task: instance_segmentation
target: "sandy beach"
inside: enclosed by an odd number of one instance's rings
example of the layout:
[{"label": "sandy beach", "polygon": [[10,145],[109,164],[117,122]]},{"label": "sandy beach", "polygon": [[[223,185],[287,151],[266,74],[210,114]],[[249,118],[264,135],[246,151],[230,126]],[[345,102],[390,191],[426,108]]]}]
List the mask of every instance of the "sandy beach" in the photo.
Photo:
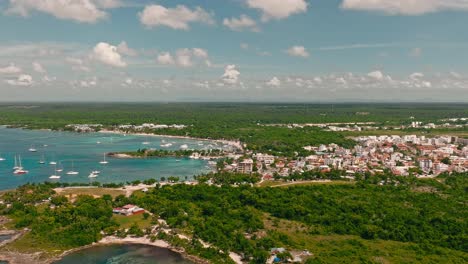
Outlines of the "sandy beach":
[{"label": "sandy beach", "polygon": [[200,138],[185,136],[179,136],[171,135],[157,134],[141,133],[133,132],[129,133],[117,130],[100,130],[99,133],[111,134],[128,135],[146,136],[159,137],[173,138],[182,139],[189,139],[203,141],[209,141],[216,142],[231,146],[241,150],[243,150],[243,148],[242,143],[238,141],[234,141],[218,139],[212,139]]}]

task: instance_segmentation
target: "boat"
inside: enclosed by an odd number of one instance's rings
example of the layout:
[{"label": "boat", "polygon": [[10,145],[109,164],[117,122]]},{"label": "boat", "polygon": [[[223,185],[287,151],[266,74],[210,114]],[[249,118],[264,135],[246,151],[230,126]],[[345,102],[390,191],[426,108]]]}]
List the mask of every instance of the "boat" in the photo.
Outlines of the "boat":
[{"label": "boat", "polygon": [[31,146],[28,150],[30,152],[37,152],[37,149],[33,147],[35,146],[32,145]]},{"label": "boat", "polygon": [[49,162],[49,165],[57,165],[57,162],[53,161]]},{"label": "boat", "polygon": [[97,170],[95,170],[90,173],[94,174],[100,174],[101,172]]},{"label": "boat", "polygon": [[58,172],[63,172],[63,166],[61,166],[60,160],[58,164],[60,166],[55,170]]},{"label": "boat", "polygon": [[151,143],[146,141],[141,143],[143,144],[141,145],[149,145]]},{"label": "boat", "polygon": [[17,163],[17,155],[15,155],[14,160],[14,165],[13,170],[15,170],[19,169],[19,167]]},{"label": "boat", "polygon": [[184,144],[180,146],[180,149],[184,149],[182,150],[188,149],[188,145],[186,144]]},{"label": "boat", "polygon": [[179,159],[174,160],[177,162],[178,162],[182,161]]},{"label": "boat", "polygon": [[165,143],[167,144],[162,144],[159,146],[164,147],[171,147],[172,145],[172,143]]},{"label": "boat", "polygon": [[6,159],[1,156],[0,157],[0,161],[5,161]]},{"label": "boat", "polygon": [[45,158],[43,153],[41,157],[41,158],[38,163],[41,164],[45,164]]},{"label": "boat", "polygon": [[80,173],[76,171],[74,171],[74,163],[72,160],[72,170],[67,172],[66,174],[69,175],[77,175]]},{"label": "boat", "polygon": [[98,174],[93,174],[95,173],[91,172],[88,177],[89,178],[94,178],[98,177]]},{"label": "boat", "polygon": [[62,177],[59,175],[57,175],[57,169],[56,166],[54,170],[55,174],[52,175],[48,178],[51,179],[59,179]]},{"label": "boat", "polygon": [[103,159],[103,160],[98,163],[102,164],[108,164],[108,161],[106,161],[106,155],[104,152]]},{"label": "boat", "polygon": [[15,161],[15,168],[16,168],[13,173],[17,175],[21,175],[29,173],[27,172],[29,171],[25,170],[24,169],[22,166],[21,160],[21,156],[18,156],[18,164],[16,164],[16,158]]}]

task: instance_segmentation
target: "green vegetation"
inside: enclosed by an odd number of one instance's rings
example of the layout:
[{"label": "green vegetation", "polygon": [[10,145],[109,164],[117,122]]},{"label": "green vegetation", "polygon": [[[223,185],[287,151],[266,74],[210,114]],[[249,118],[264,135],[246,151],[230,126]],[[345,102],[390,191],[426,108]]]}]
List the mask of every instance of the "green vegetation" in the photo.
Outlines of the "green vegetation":
[{"label": "green vegetation", "polygon": [[[366,249],[366,245],[386,244],[379,252],[376,246],[368,246],[375,250],[363,255],[361,259],[350,258],[349,262],[375,262],[374,257],[397,260],[405,260],[405,255],[388,257],[400,245],[393,241],[405,242],[404,248],[397,251],[403,254],[410,252],[406,257],[409,262],[416,262],[420,260],[431,261],[440,253],[455,262],[460,262],[468,257],[466,244],[467,216],[466,205],[468,181],[466,173],[452,176],[446,176],[442,183],[436,180],[427,180],[421,181],[414,178],[403,178],[383,175],[374,179],[365,179],[354,185],[314,185],[283,188],[270,188],[232,187],[227,186],[219,187],[203,185],[193,186],[179,185],[157,188],[144,195],[132,196],[129,201],[143,206],[166,220],[170,226],[175,227],[215,245],[224,251],[229,250],[241,253],[255,263],[264,263],[268,250],[273,247],[282,246],[298,250],[305,248],[311,251],[320,247],[308,246],[318,237],[333,237],[345,246],[341,249],[339,255],[333,254],[329,255],[317,252],[320,256],[315,259],[329,263],[339,257],[342,261]],[[302,243],[294,242],[294,236],[273,232],[265,225],[265,213],[276,219],[298,222],[307,230],[306,234],[311,237],[311,241]],[[431,187],[433,192],[419,192],[414,189],[422,186]],[[383,187],[374,184],[383,180],[387,183]]]},{"label": "green vegetation", "polygon": [[[426,122],[436,122],[440,119],[445,118],[468,117],[468,109],[466,104],[302,104],[256,104],[200,103],[144,104],[76,104],[37,104],[33,106],[26,104],[0,105],[0,124],[32,128],[64,129],[67,124],[91,124],[100,123],[106,127],[110,127],[121,124],[132,124],[139,125],[143,123],[178,124],[184,124],[188,126],[184,129],[164,129],[143,131],[150,133],[206,138],[239,140],[247,145],[249,149],[273,153],[280,153],[285,156],[293,156],[295,151],[301,151],[303,146],[334,143],[349,147],[355,143],[345,137],[349,135],[356,135],[356,133],[343,133],[325,132],[317,128],[293,128],[263,126],[270,124],[349,122],[375,122],[381,126],[407,124],[414,120]],[[455,131],[463,136],[468,134],[465,128],[460,131]],[[393,130],[397,133],[415,133],[412,131],[404,132]],[[388,130],[379,130],[378,133],[383,132],[388,133]]]},{"label": "green vegetation", "polygon": [[[171,232],[152,235],[152,239],[164,239],[194,255],[198,255],[215,263],[232,263],[227,254],[230,250],[238,253],[251,263],[265,263],[272,247],[285,247],[290,252],[310,251],[313,255],[305,257],[307,263],[438,263],[464,263],[468,258],[468,252],[466,236],[468,214],[466,207],[468,184],[468,174],[442,174],[439,178],[419,180],[413,177],[397,177],[387,174],[374,176],[362,175],[355,184],[300,185],[277,188],[264,187],[260,188],[248,185],[230,186],[234,182],[254,180],[255,176],[219,173],[208,176],[213,181],[219,181],[220,187],[203,184],[187,185],[157,186],[147,192],[136,192],[129,197],[120,194],[114,198],[107,193],[100,198],[79,195],[74,203],[53,191],[51,184],[27,185],[3,194],[2,199],[11,206],[2,205],[0,212],[14,220],[11,224],[18,228],[28,227],[32,230],[21,239],[7,246],[10,250],[25,250],[40,249],[49,253],[89,244],[100,239],[102,233],[107,234],[144,236],[159,217],[165,220],[170,228],[192,239],[186,240]],[[135,204],[150,211],[154,215],[144,214],[128,217],[112,215],[111,208],[129,203]],[[212,247],[206,248],[201,241],[209,243]]]}]

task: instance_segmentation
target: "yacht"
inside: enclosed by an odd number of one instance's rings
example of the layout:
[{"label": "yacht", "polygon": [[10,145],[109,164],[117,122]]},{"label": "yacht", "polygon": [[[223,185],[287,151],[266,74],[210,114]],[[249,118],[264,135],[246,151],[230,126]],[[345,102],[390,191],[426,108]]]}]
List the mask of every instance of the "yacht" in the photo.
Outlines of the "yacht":
[{"label": "yacht", "polygon": [[45,164],[45,158],[43,153],[41,157],[41,158],[38,163],[41,164]]},{"label": "yacht", "polygon": [[57,165],[57,162],[53,161],[49,162],[49,165]]},{"label": "yacht", "polygon": [[103,159],[103,160],[98,163],[102,164],[108,164],[108,161],[106,161],[106,155],[104,152]]},{"label": "yacht", "polygon": [[180,146],[180,149],[184,150],[188,149],[188,145],[186,144],[184,144]]},{"label": "yacht", "polygon": [[58,163],[58,166],[56,170],[58,172],[63,172],[63,166],[61,166],[60,160]]},{"label": "yacht", "polygon": [[33,147],[35,146],[32,145],[31,146],[28,150],[30,152],[37,152],[37,149]]},{"label": "yacht", "polygon": [[13,167],[17,169],[14,170],[14,174],[19,175],[27,174],[28,172],[29,171],[25,170],[24,169],[22,166],[21,160],[21,156],[19,156],[18,159],[18,164],[16,164],[16,158],[15,161],[15,167]]},{"label": "yacht", "polygon": [[88,177],[89,178],[94,178],[98,177],[98,174],[96,174],[92,172],[91,172]]},{"label": "yacht", "polygon": [[15,170],[19,169],[19,167],[17,163],[18,163],[17,160],[17,155],[15,155],[14,160],[14,165],[13,170]]},{"label": "yacht", "polygon": [[172,143],[164,143],[166,144],[162,144],[159,146],[164,147],[171,147],[172,145]]},{"label": "yacht", "polygon": [[67,172],[66,174],[69,175],[77,175],[80,173],[76,171],[74,171],[74,163],[72,160],[72,170]]},{"label": "yacht", "polygon": [[60,179],[61,177],[61,176],[57,174],[57,169],[55,166],[54,172],[56,173],[54,174],[49,177],[49,179]]},{"label": "yacht", "polygon": [[94,174],[100,174],[101,172],[97,170],[95,170],[90,173]]},{"label": "yacht", "polygon": [[0,161],[5,161],[6,159],[1,156],[0,157]]}]

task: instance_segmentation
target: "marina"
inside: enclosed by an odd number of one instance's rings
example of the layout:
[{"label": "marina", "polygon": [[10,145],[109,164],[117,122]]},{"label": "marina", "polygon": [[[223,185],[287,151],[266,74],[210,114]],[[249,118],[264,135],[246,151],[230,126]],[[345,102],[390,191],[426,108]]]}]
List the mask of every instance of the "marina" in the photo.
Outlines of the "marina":
[{"label": "marina", "polygon": [[[127,135],[111,133],[87,133],[59,132],[44,130],[35,130],[15,129],[0,127],[0,151],[4,160],[0,163],[0,190],[11,189],[27,183],[41,183],[46,181],[74,183],[88,183],[93,180],[102,183],[124,183],[138,180],[167,178],[171,176],[178,176],[183,180],[190,180],[193,176],[210,171],[207,161],[195,159],[183,158],[119,159],[107,157],[105,153],[120,151],[133,151],[142,148],[141,141],[149,137],[137,135]],[[204,142],[204,145],[200,145],[198,140],[191,139],[154,136],[144,148],[162,149],[161,145],[168,144],[163,148],[169,150],[188,149],[222,148],[223,144],[216,142]],[[37,152],[30,152],[31,145],[35,148]]]}]

